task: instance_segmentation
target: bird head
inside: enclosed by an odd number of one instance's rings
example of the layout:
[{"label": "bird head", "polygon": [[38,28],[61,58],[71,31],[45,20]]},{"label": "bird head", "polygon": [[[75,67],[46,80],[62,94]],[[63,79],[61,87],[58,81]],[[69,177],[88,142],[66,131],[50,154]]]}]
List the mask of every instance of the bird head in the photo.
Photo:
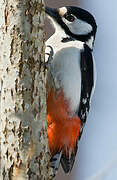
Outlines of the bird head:
[{"label": "bird head", "polygon": [[78,7],[70,6],[65,6],[67,7],[62,7],[57,9],[48,7],[45,8],[45,11],[48,17],[52,22],[54,26],[56,32],[58,32],[58,30],[61,35],[62,33],[60,32],[64,32],[64,34],[68,37],[75,39],[75,40],[79,40],[88,44],[92,49],[96,33],[97,27],[94,17],[87,11]]}]

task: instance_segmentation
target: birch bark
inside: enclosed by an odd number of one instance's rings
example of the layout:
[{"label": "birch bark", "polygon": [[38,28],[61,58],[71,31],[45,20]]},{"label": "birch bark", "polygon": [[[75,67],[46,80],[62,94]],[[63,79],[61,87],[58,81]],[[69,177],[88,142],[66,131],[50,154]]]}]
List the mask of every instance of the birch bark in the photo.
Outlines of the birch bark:
[{"label": "birch bark", "polygon": [[1,121],[0,125],[1,135],[1,175],[0,179],[7,180],[25,180],[29,179],[34,180],[46,180],[52,179],[52,171],[49,167],[49,157],[47,136],[46,129],[46,101],[45,78],[45,74],[43,65],[44,57],[44,7],[43,0],[0,0],[0,76],[2,80],[1,97]]}]

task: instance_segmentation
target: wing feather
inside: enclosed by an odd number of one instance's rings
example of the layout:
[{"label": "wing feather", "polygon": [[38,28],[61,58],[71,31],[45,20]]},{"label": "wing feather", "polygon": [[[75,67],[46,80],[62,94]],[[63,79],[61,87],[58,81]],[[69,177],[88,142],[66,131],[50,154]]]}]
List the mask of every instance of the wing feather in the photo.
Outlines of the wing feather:
[{"label": "wing feather", "polygon": [[81,96],[79,109],[78,114],[79,118],[81,119],[82,125],[80,132],[80,135],[79,140],[82,134],[83,128],[87,118],[88,112],[89,114],[90,104],[91,94],[93,89],[94,83],[94,69],[92,53],[91,49],[85,44],[84,46],[84,50],[85,51],[81,52],[81,64],[80,62],[81,68]]}]

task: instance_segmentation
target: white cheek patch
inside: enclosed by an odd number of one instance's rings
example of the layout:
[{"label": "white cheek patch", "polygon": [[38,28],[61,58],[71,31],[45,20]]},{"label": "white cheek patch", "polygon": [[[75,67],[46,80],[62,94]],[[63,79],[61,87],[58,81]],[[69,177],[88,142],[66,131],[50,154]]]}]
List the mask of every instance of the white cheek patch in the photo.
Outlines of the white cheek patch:
[{"label": "white cheek patch", "polygon": [[75,21],[71,22],[68,21],[64,18],[62,18],[64,22],[68,27],[70,31],[74,34],[79,35],[84,35],[90,33],[92,30],[92,26],[86,22],[79,19],[75,18]]}]

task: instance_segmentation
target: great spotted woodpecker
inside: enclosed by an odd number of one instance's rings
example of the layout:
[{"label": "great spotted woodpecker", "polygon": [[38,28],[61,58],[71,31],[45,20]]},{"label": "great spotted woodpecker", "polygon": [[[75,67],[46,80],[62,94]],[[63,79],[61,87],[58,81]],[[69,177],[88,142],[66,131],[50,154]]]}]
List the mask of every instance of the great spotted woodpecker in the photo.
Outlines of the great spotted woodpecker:
[{"label": "great spotted woodpecker", "polygon": [[83,130],[89,111],[90,106],[90,102],[93,90],[95,86],[95,67],[92,55],[92,52],[95,38],[97,27],[94,17],[88,12],[78,7],[69,6],[56,9],[46,7],[45,10],[48,17],[51,21],[55,29],[55,33],[47,40],[46,45],[46,60],[49,65],[47,76],[47,129],[49,142],[49,146],[52,158],[51,159],[51,165],[54,170],[54,175],[58,169],[60,162],[65,172],[65,173],[69,173],[72,169],[74,163],[79,141],[82,134]]}]

